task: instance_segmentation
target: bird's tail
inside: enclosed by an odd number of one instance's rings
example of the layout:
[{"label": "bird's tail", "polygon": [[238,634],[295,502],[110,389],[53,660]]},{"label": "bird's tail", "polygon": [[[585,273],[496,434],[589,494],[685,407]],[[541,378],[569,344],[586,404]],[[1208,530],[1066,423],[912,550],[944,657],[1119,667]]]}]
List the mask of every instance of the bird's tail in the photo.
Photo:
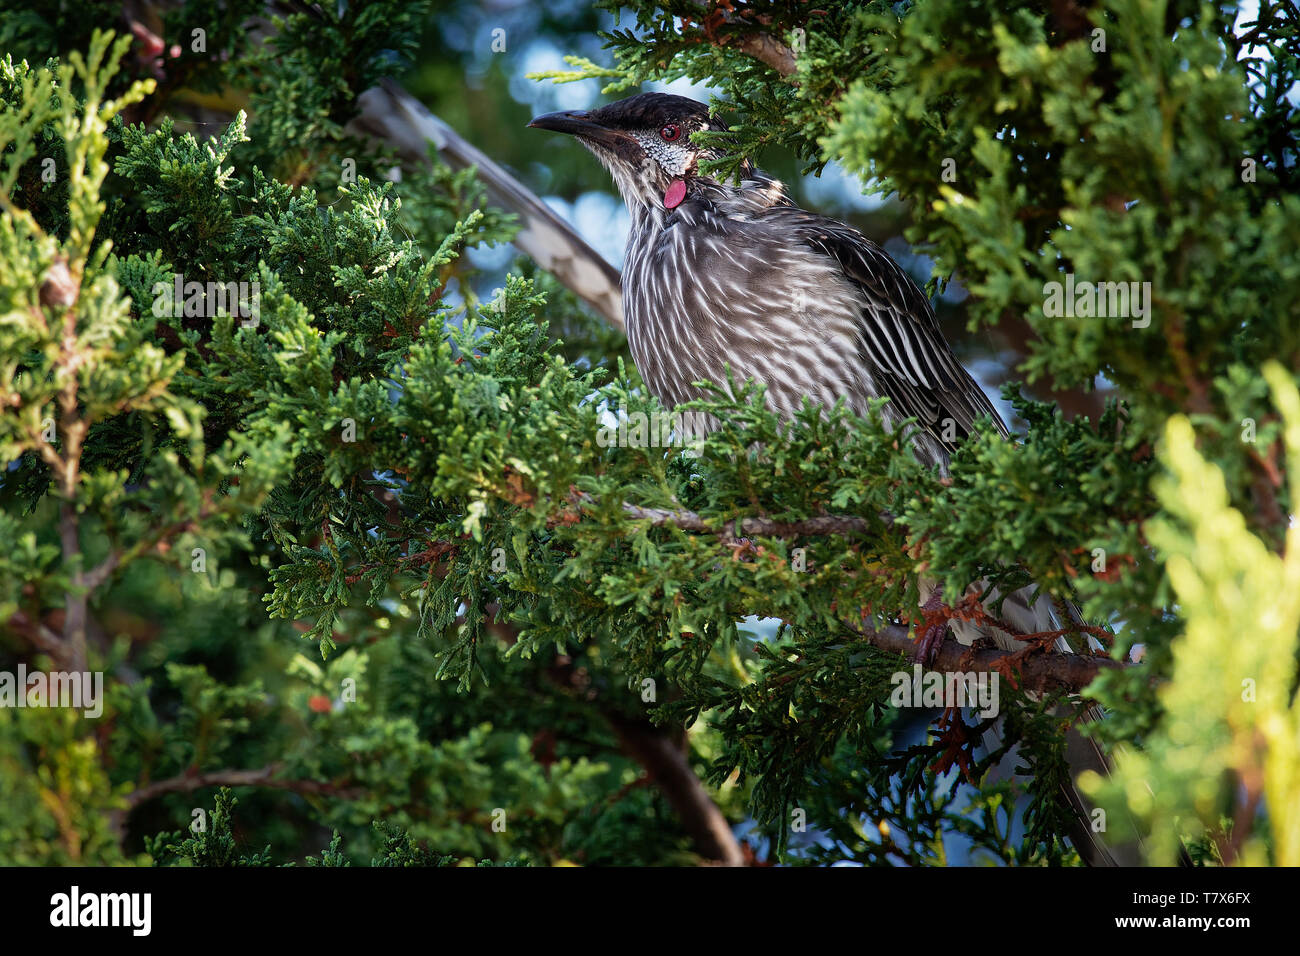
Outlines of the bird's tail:
[{"label": "bird's tail", "polygon": [[[954,615],[947,624],[957,642],[968,646],[980,639],[990,640],[1001,649],[1014,652],[1026,649],[1025,637],[1072,629],[1078,633],[1089,651],[1102,651],[1103,645],[1088,631],[1077,607],[1068,601],[1057,607],[1044,591],[1034,600],[1032,585],[1007,595],[994,616],[993,611],[1002,595],[983,580],[971,588],[977,593],[988,592],[981,603],[987,614],[973,620]],[[1139,847],[1106,840],[1104,819],[1074,785],[1081,773],[1090,770],[1104,776],[1110,773],[1110,761],[1098,742],[1072,726],[1065,736],[1065,757],[1069,770],[1068,781],[1062,785],[1060,799],[1069,809],[1072,822],[1068,837],[1087,866],[1123,866],[1140,864]],[[984,746],[991,751],[1002,746],[1002,722],[1001,718],[984,735]],[[936,581],[923,576],[919,583],[923,603],[940,594]],[[1053,640],[1050,653],[1076,653],[1062,633]],[[999,775],[1011,775],[1018,758],[1013,750],[1000,764]],[[1101,709],[1092,704],[1083,710],[1083,721],[1104,720]]]}]

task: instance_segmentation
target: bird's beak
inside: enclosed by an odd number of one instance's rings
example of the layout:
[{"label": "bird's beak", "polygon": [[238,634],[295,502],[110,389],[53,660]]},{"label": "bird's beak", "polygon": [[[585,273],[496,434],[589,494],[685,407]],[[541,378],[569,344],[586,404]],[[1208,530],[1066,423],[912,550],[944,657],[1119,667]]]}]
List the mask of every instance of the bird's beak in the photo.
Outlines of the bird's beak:
[{"label": "bird's beak", "polygon": [[589,111],[560,111],[541,115],[532,119],[527,127],[566,133],[602,145],[629,159],[638,158],[643,154],[637,139],[624,131],[607,128],[592,120]]}]

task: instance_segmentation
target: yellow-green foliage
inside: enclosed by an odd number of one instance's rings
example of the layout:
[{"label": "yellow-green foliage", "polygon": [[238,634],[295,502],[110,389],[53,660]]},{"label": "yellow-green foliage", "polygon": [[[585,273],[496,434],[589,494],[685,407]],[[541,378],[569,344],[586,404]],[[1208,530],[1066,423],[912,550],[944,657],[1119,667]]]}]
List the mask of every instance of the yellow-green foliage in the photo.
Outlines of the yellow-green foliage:
[{"label": "yellow-green foliage", "polygon": [[[1154,487],[1170,517],[1146,523],[1148,538],[1162,555],[1186,630],[1173,644],[1173,678],[1159,690],[1166,717],[1142,749],[1121,752],[1113,779],[1105,782],[1094,774],[1082,782],[1113,811],[1122,803],[1149,829],[1147,851],[1151,863],[1172,864],[1179,849],[1179,837],[1193,841],[1212,839],[1222,859],[1251,864],[1300,865],[1300,709],[1294,701],[1297,630],[1300,625],[1300,527],[1292,522],[1282,557],[1249,531],[1244,516],[1229,503],[1222,472],[1198,453],[1191,423],[1182,415],[1169,420],[1160,457],[1169,472]],[[1284,422],[1289,474],[1300,475],[1300,393],[1281,366],[1271,362],[1263,371]],[[1262,799],[1272,837],[1271,855],[1253,816],[1242,814],[1226,829],[1219,824],[1232,786]]]}]

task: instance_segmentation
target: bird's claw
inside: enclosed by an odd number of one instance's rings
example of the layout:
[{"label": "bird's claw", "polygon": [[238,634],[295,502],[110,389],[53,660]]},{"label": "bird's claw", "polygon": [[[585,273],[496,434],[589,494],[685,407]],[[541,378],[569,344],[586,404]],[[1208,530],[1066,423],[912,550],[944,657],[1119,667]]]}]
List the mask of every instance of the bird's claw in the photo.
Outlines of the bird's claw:
[{"label": "bird's claw", "polygon": [[[946,619],[942,618],[920,628],[915,644],[914,659],[926,666],[931,666],[936,660],[948,630]],[[934,613],[942,608],[942,595],[937,589],[920,607],[925,621],[933,621]]]},{"label": "bird's claw", "polygon": [[947,634],[947,623],[937,623],[924,628],[915,643],[914,659],[926,666],[932,666],[936,659]]}]

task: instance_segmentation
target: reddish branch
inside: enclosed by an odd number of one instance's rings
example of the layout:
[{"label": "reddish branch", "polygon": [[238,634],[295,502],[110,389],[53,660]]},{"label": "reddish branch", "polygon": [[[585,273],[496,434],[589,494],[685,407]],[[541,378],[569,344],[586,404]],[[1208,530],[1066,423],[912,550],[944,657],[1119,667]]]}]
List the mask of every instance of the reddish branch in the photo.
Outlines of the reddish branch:
[{"label": "reddish branch", "polygon": [[[422,551],[412,553],[397,560],[397,570],[409,565],[431,567],[449,554],[454,554],[458,548],[456,544],[445,541],[435,541]],[[354,570],[345,577],[346,584],[350,586],[356,583],[367,573],[385,565],[377,563],[363,563],[356,566]]]},{"label": "reddish branch", "polygon": [[[998,628],[1026,643],[1026,647],[1014,652],[992,649],[975,650],[946,637],[930,664],[936,670],[977,670],[997,672],[1018,687],[1037,692],[1059,689],[1079,693],[1104,669],[1127,667],[1109,658],[1055,652],[1050,646],[1060,637],[1080,631],[1107,641],[1111,636],[1102,629],[1080,624],[1058,630],[1026,634],[995,618],[970,594],[954,608],[943,608],[942,618],[959,617]],[[766,518],[747,518],[725,523],[720,529],[692,511],[647,508],[625,503],[623,511],[634,518],[648,520],[655,526],[671,525],[690,532],[718,534],[726,541],[743,535],[786,537],[864,532],[871,526],[867,519],[844,515],[824,515],[786,523]],[[874,631],[859,625],[853,628],[875,646],[911,657],[917,648],[906,627],[892,625]],[[878,518],[889,525],[893,520],[887,513]],[[942,623],[927,613],[926,624]]]},{"label": "reddish branch", "polygon": [[[929,665],[930,669],[943,672],[976,671],[1012,673],[1020,689],[1040,693],[1055,691],[1080,692],[1090,684],[1102,670],[1123,669],[1129,666],[1105,657],[1092,657],[1052,651],[1034,654],[967,646],[948,636],[939,645]],[[876,630],[864,625],[854,625],[845,623],[875,647],[910,657],[916,646],[905,627],[890,624]]]},{"label": "reddish branch", "polygon": [[8,625],[14,632],[25,636],[29,642],[41,652],[47,654],[61,667],[67,663],[65,647],[59,634],[40,620],[30,617],[22,609],[13,613],[8,620]]},{"label": "reddish branch", "polygon": [[274,763],[257,769],[224,769],[209,771],[196,771],[192,769],[182,774],[139,787],[125,796],[125,808],[113,811],[110,817],[110,828],[121,842],[126,816],[142,804],[168,793],[188,792],[209,787],[241,787],[246,786],[283,790],[305,795],[315,795],[354,800],[364,793],[360,788],[350,788],[326,782],[309,780],[280,778],[276,776],[282,768],[282,764]]}]

